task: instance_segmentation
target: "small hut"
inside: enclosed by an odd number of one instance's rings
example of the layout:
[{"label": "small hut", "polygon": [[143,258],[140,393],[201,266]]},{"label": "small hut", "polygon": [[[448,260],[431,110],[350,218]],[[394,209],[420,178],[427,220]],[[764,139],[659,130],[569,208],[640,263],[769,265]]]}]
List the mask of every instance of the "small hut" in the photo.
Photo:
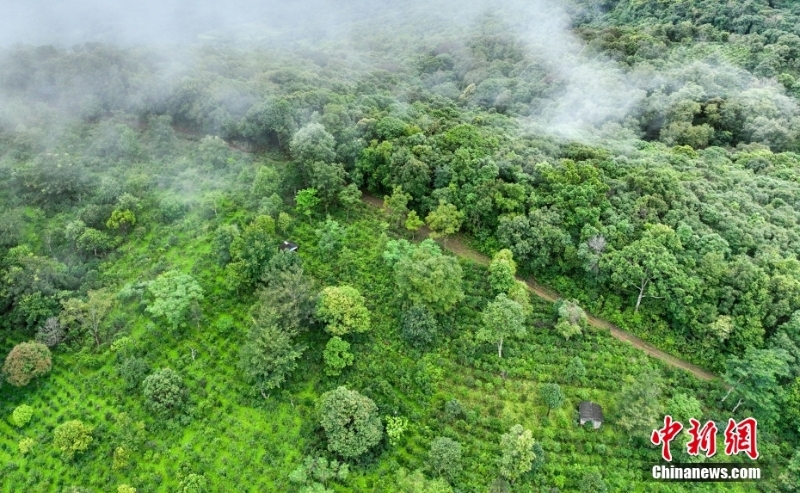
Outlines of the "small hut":
[{"label": "small hut", "polygon": [[579,403],[579,417],[580,425],[583,425],[587,422],[592,422],[594,429],[599,429],[603,421],[603,416],[602,409],[598,404],[587,401],[583,401]]},{"label": "small hut", "polygon": [[282,251],[294,252],[298,251],[299,247],[298,245],[294,243],[287,240],[288,241],[283,241],[281,245],[279,246],[279,250]]}]

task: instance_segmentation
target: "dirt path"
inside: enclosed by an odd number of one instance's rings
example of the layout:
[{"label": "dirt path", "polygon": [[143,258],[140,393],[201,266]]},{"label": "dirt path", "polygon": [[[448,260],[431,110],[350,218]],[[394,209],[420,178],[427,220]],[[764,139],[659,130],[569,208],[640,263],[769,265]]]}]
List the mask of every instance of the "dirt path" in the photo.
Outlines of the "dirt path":
[{"label": "dirt path", "polygon": [[[608,330],[613,337],[631,344],[649,355],[675,367],[688,371],[698,378],[705,380],[714,380],[717,376],[693,364],[671,355],[646,342],[629,332],[625,331],[605,320],[589,315],[588,320],[590,325],[596,328]],[[462,235],[456,235],[448,239],[444,247],[459,256],[473,261],[482,265],[489,265],[490,258],[468,247]],[[528,279],[517,276],[519,280],[525,282],[531,291],[541,298],[551,302],[556,302],[560,298],[557,293],[539,284],[532,278]],[[361,200],[373,207],[383,208],[383,199],[364,193]],[[418,233],[418,241],[428,237],[429,230],[424,226]]]},{"label": "dirt path", "polygon": [[[631,333],[625,331],[606,321],[590,315],[588,317],[590,325],[602,329],[609,330],[611,335],[619,340],[627,342],[642,350],[651,356],[677,368],[681,368],[704,380],[711,380],[717,378],[715,375],[695,365],[673,356],[644,341]],[[461,257],[469,259],[481,265],[488,265],[490,261],[488,257],[468,247],[466,242],[460,234],[448,239],[444,247]],[[558,294],[539,284],[533,279],[525,279],[518,276],[519,280],[525,282],[531,291],[541,298],[554,303],[559,297]],[[362,201],[373,207],[383,208],[383,200],[363,192]],[[418,231],[418,241],[426,238],[430,232],[428,228],[424,226]],[[176,131],[189,134],[202,135],[196,132],[191,132],[186,129],[175,127]],[[249,151],[229,143],[230,146],[245,152]]]}]

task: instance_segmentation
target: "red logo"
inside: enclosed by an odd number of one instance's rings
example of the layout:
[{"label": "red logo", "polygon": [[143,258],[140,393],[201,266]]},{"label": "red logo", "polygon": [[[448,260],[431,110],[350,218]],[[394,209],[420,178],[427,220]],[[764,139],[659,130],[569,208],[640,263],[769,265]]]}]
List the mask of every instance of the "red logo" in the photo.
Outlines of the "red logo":
[{"label": "red logo", "polygon": [[716,453],[716,440],[717,428],[713,421],[709,421],[700,429],[700,422],[691,417],[690,421],[691,427],[687,430],[691,437],[691,439],[687,445],[687,453],[692,456],[698,456],[700,451],[704,451],[706,457],[713,457]]},{"label": "red logo", "polygon": [[753,461],[759,457],[759,453],[757,450],[757,421],[751,417],[736,423],[734,419],[730,419],[724,432],[725,438],[725,451],[726,455],[736,455],[744,451]]},{"label": "red logo", "polygon": [[[760,456],[757,447],[757,420],[749,416],[737,423],[734,419],[730,419],[724,431],[725,454],[731,456],[743,452],[754,461]],[[687,445],[687,453],[692,456],[698,456],[702,451],[707,458],[716,455],[716,439],[718,428],[713,421],[706,422],[702,427],[698,420],[692,418],[689,421],[691,426],[686,431],[691,438]],[[672,456],[670,449],[670,444],[684,428],[681,423],[673,420],[668,414],[664,419],[664,427],[652,431],[651,443],[662,446],[662,456],[665,461],[672,461]]]},{"label": "red logo", "polygon": [[653,431],[651,435],[651,442],[655,445],[662,444],[662,457],[667,461],[671,461],[672,457],[670,449],[670,443],[684,427],[681,423],[673,421],[671,416],[667,415],[664,419],[664,427]]}]

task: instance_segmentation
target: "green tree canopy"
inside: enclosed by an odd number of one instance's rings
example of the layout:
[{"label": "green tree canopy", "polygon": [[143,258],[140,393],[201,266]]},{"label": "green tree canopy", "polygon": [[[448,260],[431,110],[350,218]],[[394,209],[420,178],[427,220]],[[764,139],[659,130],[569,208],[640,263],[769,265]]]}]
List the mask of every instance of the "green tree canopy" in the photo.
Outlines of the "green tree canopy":
[{"label": "green tree canopy", "polygon": [[73,326],[77,325],[77,329],[85,331],[93,338],[96,348],[100,346],[104,341],[103,321],[113,306],[114,302],[114,298],[113,294],[105,290],[97,290],[93,291],[89,291],[86,301],[75,298],[69,299],[62,302],[61,322],[67,326]]},{"label": "green tree canopy", "polygon": [[436,437],[431,443],[428,456],[430,468],[439,476],[443,476],[452,480],[460,473],[462,465],[462,447],[460,443],[448,437]]},{"label": "green tree canopy", "polygon": [[580,307],[576,301],[571,301],[560,299],[555,303],[555,309],[557,316],[556,331],[566,339],[576,335],[580,335],[584,329],[588,328],[588,318],[584,310]]},{"label": "green tree canopy", "polygon": [[666,414],[670,415],[674,420],[685,424],[689,424],[689,419],[693,418],[699,420],[703,417],[703,414],[701,402],[695,397],[683,393],[679,393],[674,395],[667,401],[665,409]]},{"label": "green tree canopy", "polygon": [[408,309],[403,311],[401,318],[402,337],[410,344],[418,349],[422,349],[430,345],[435,339],[439,329],[439,325],[435,317],[427,307],[418,305],[414,305]]},{"label": "green tree canopy", "polygon": [[653,369],[649,369],[636,377],[629,376],[624,379],[625,383],[617,396],[617,424],[626,431],[635,433],[641,436],[646,436],[654,429],[656,429],[659,421],[663,416],[664,407],[661,398],[663,390],[663,379],[659,371]]},{"label": "green tree canopy", "polygon": [[289,481],[302,487],[300,493],[327,493],[331,491],[327,486],[333,481],[345,481],[349,475],[349,464],[335,460],[329,460],[324,457],[305,456],[301,465],[290,473],[289,477]]},{"label": "green tree canopy", "polygon": [[440,478],[431,480],[426,478],[420,469],[410,473],[405,468],[399,468],[396,473],[395,481],[397,493],[452,493],[453,489],[446,481]]},{"label": "green tree canopy", "polygon": [[586,369],[582,360],[579,356],[576,356],[571,359],[569,363],[565,369],[565,377],[567,381],[571,383],[580,382],[586,375]]},{"label": "green tree canopy", "polygon": [[559,385],[555,383],[544,383],[539,388],[539,393],[543,402],[547,405],[548,409],[547,416],[549,417],[551,410],[556,409],[562,406],[565,400],[565,397]]},{"label": "green tree canopy", "polygon": [[309,168],[309,183],[311,187],[317,191],[319,199],[322,201],[327,212],[329,206],[334,204],[338,199],[340,192],[344,189],[346,172],[342,164],[338,163],[327,163],[320,161],[315,161]]},{"label": "green tree canopy", "polygon": [[27,385],[32,380],[49,373],[52,367],[52,360],[50,350],[43,344],[31,341],[18,344],[10,351],[5,360],[2,371],[3,376],[6,381],[11,384],[18,387]]},{"label": "green tree canopy", "polygon": [[73,458],[76,453],[86,451],[93,440],[92,433],[92,428],[86,425],[81,420],[70,420],[56,427],[54,431],[54,438],[53,443],[56,448],[62,452],[63,457],[69,460]]},{"label": "green tree canopy", "polygon": [[647,229],[641,238],[627,245],[621,249],[611,252],[603,258],[601,265],[611,272],[611,282],[623,289],[632,289],[636,294],[635,312],[637,312],[644,298],[651,297],[665,298],[678,284],[681,271],[675,253],[683,249],[680,240],[672,229],[667,226],[658,224]]},{"label": "green tree canopy", "polygon": [[384,208],[390,220],[390,224],[397,228],[402,226],[409,212],[408,204],[412,197],[410,194],[404,192],[402,186],[395,186],[391,195],[384,196]]},{"label": "green tree canopy", "polygon": [[251,223],[246,226],[240,235],[232,234],[230,249],[231,263],[226,266],[227,279],[231,287],[235,288],[252,287],[260,278],[266,265],[277,251],[278,242],[275,236],[275,222],[272,217],[265,215],[259,215]]},{"label": "green tree canopy", "polygon": [[318,412],[322,427],[325,429],[329,450],[346,458],[354,458],[362,455],[381,441],[383,430],[377,407],[373,401],[357,392],[343,387],[324,393],[320,398],[318,405]]},{"label": "green tree canopy", "polygon": [[178,328],[192,311],[200,309],[198,303],[204,299],[203,290],[193,277],[176,270],[172,270],[164,273],[148,284],[147,288],[152,298],[145,311],[156,317],[163,318],[173,330]]},{"label": "green tree canopy", "polygon": [[436,209],[429,213],[425,220],[431,231],[430,237],[435,238],[444,237],[446,242],[447,237],[452,235],[459,231],[464,219],[464,213],[458,210],[456,206],[452,204],[441,201]]},{"label": "green tree canopy", "polygon": [[164,368],[157,371],[145,378],[142,384],[143,393],[145,397],[148,407],[156,413],[163,416],[170,415],[181,410],[185,407],[187,400],[187,390],[182,378],[178,373],[169,368]]},{"label": "green tree canopy", "polygon": [[463,298],[462,283],[462,270],[456,259],[442,254],[441,250],[437,244],[431,240],[426,240],[415,246],[403,241],[389,241],[383,257],[393,263],[397,293],[400,299],[411,305],[424,305],[435,313],[447,312]]},{"label": "green tree canopy", "polygon": [[97,256],[110,250],[114,247],[115,243],[114,239],[106,233],[93,228],[85,228],[76,241],[77,248],[86,253],[91,253],[96,256]]},{"label": "green tree canopy", "polygon": [[351,333],[362,333],[370,330],[370,316],[363,297],[357,289],[347,285],[326,287],[321,292],[316,312],[317,317],[326,324],[326,330],[334,335],[341,336]]},{"label": "green tree canopy", "polygon": [[522,338],[528,333],[524,323],[525,317],[521,306],[516,302],[510,299],[506,295],[501,293],[495,299],[487,305],[482,314],[482,323],[476,334],[477,339],[484,342],[491,342],[497,344],[498,352],[498,357],[502,358],[502,352],[504,341],[510,338]]},{"label": "green tree canopy", "polygon": [[297,361],[302,355],[306,348],[295,340],[298,332],[297,321],[290,320],[293,315],[291,308],[284,317],[267,303],[259,302],[253,308],[253,323],[241,348],[239,366],[244,373],[246,378],[251,384],[254,391],[263,394],[282,385],[288,376],[297,367]]},{"label": "green tree canopy", "polygon": [[362,193],[356,184],[351,183],[340,190],[338,194],[338,199],[346,211],[346,218],[349,220],[351,210],[355,209],[361,202]]},{"label": "green tree canopy", "polygon": [[508,249],[502,249],[494,255],[489,265],[489,282],[495,294],[508,293],[513,287],[516,281],[515,277],[517,268],[516,263],[513,259],[513,253]]},{"label": "green tree canopy", "polygon": [[34,408],[28,405],[23,404],[16,407],[12,414],[12,420],[14,424],[18,427],[22,427],[26,425],[31,419],[34,413]]},{"label": "green tree canopy", "polygon": [[289,147],[293,159],[305,165],[319,161],[327,163],[331,162],[336,158],[335,147],[335,138],[326,130],[324,126],[318,123],[310,123],[296,132],[292,138]]},{"label": "green tree canopy", "polygon": [[314,188],[309,188],[298,191],[295,197],[296,211],[302,214],[309,218],[313,215],[316,208],[319,205],[320,201],[318,190]]},{"label": "green tree canopy", "polygon": [[748,346],[743,357],[731,356],[725,363],[726,370],[723,376],[724,380],[731,387],[720,402],[725,402],[730,396],[737,400],[731,407],[733,413],[740,405],[745,404],[755,412],[757,418],[767,421],[771,421],[779,418],[779,409],[776,397],[779,389],[778,378],[790,376],[790,369],[789,362],[793,362],[793,357],[784,349],[779,348],[767,349],[759,349]]},{"label": "green tree canopy", "polygon": [[532,470],[534,461],[536,457],[534,446],[536,442],[530,430],[524,429],[521,425],[517,424],[512,427],[509,432],[502,435],[500,443],[501,452],[501,456],[498,461],[501,475],[512,483],[513,483],[523,475]]},{"label": "green tree canopy", "polygon": [[323,357],[326,366],[325,371],[328,376],[337,376],[341,374],[342,370],[353,363],[354,357],[350,350],[350,344],[346,341],[337,336],[333,336],[329,340],[323,353]]},{"label": "green tree canopy", "polygon": [[596,471],[588,471],[583,475],[579,484],[579,488],[580,493],[607,493],[608,488],[601,474]]},{"label": "green tree canopy", "polygon": [[412,233],[412,239],[416,238],[416,234],[419,229],[426,223],[420,218],[415,210],[411,210],[408,214],[406,219],[404,223],[405,228]]}]

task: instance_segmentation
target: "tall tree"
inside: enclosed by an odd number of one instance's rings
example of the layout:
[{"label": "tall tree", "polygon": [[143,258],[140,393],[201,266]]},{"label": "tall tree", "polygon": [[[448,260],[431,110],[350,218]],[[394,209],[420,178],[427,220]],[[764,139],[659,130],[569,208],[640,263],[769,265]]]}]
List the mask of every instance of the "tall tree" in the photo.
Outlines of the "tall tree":
[{"label": "tall tree", "polygon": [[632,289],[636,294],[635,312],[637,312],[644,298],[664,298],[679,281],[675,278],[681,275],[681,270],[675,253],[683,249],[680,240],[672,229],[667,226],[659,224],[648,228],[641,238],[618,250],[608,253],[603,259],[602,265],[611,272],[611,279],[613,283],[623,289]]},{"label": "tall tree", "polygon": [[565,370],[565,377],[568,382],[572,383],[576,382],[580,382],[586,374],[586,369],[581,358],[578,356],[574,356],[570,361]]},{"label": "tall tree", "polygon": [[536,455],[534,450],[535,440],[530,430],[524,429],[521,425],[517,424],[512,427],[509,431],[501,436],[500,446],[502,455],[499,459],[500,474],[512,484],[527,472],[531,471]]},{"label": "tall tree", "polygon": [[408,243],[396,242],[389,242],[383,257],[393,265],[398,297],[408,305],[423,305],[435,313],[448,312],[464,295],[462,289],[462,269],[455,258],[443,255],[438,245],[431,240],[426,240],[415,246]]},{"label": "tall tree", "polygon": [[663,380],[660,372],[654,369],[649,369],[636,377],[627,376],[624,380],[625,382],[617,398],[618,425],[627,431],[645,436],[657,427],[658,421],[663,414],[663,406],[661,399],[663,388]]},{"label": "tall tree", "polygon": [[322,202],[327,213],[328,207],[335,204],[338,199],[340,192],[344,189],[345,179],[345,169],[340,163],[326,163],[321,161],[317,161],[310,165],[309,176],[309,183],[313,189],[316,189],[319,197]]},{"label": "tall tree", "polygon": [[265,266],[277,250],[277,241],[275,237],[275,222],[272,217],[265,215],[259,215],[251,223],[246,226],[240,235],[234,235],[231,241],[230,248],[231,263],[226,266],[227,281],[232,288],[252,287],[259,279]]},{"label": "tall tree", "polygon": [[778,378],[790,376],[790,363],[795,360],[785,349],[759,349],[748,346],[743,357],[731,356],[725,363],[726,370],[723,376],[726,383],[730,386],[728,391],[720,401],[725,403],[731,396],[736,400],[732,407],[732,413],[745,403],[755,412],[757,417],[766,421],[777,420],[779,411],[776,400],[776,394],[779,389]]},{"label": "tall tree", "polygon": [[416,239],[416,234],[419,229],[425,224],[419,217],[415,210],[411,210],[408,214],[404,224],[405,228],[412,233],[412,239]]},{"label": "tall tree", "polygon": [[340,190],[338,194],[338,201],[344,206],[346,213],[346,217],[348,221],[351,210],[355,209],[361,201],[362,193],[358,188],[356,184],[351,183]]},{"label": "tall tree", "polygon": [[331,491],[328,487],[329,483],[334,480],[339,481],[345,481],[349,475],[349,467],[347,463],[341,462],[334,460],[329,461],[324,457],[306,456],[300,466],[290,473],[289,478],[290,482],[303,486],[304,488],[299,491],[302,493],[327,493]]},{"label": "tall tree", "polygon": [[501,293],[495,299],[487,305],[482,314],[482,324],[475,336],[478,340],[497,344],[499,358],[502,358],[502,353],[504,341],[509,338],[523,338],[527,333],[524,323],[525,317],[521,306]]},{"label": "tall tree", "polygon": [[112,293],[104,290],[97,291],[89,291],[87,300],[85,301],[75,298],[70,299],[62,302],[63,309],[61,313],[61,322],[65,325],[69,326],[75,324],[81,329],[87,331],[94,340],[96,349],[103,343],[103,335],[102,324],[103,320],[111,309],[114,302],[114,297]]},{"label": "tall tree", "polygon": [[2,374],[6,381],[11,384],[18,387],[27,385],[31,380],[49,373],[52,367],[52,360],[50,350],[43,344],[36,342],[24,342],[15,346],[6,357],[2,370]]},{"label": "tall tree", "polygon": [[350,333],[360,333],[368,331],[370,327],[370,316],[363,297],[357,289],[347,285],[335,287],[326,287],[321,293],[317,307],[316,315],[322,321],[326,323],[326,330],[334,335],[341,336]]},{"label": "tall tree", "polygon": [[402,186],[394,186],[391,196],[384,196],[384,208],[389,217],[391,225],[396,228],[402,227],[407,216],[409,214],[408,203],[413,197],[409,194],[404,192]]},{"label": "tall tree", "polygon": [[320,161],[328,163],[332,162],[336,158],[335,147],[335,138],[326,130],[324,126],[318,123],[310,123],[296,132],[289,145],[292,158],[305,165],[309,165],[315,162]]},{"label": "tall tree", "polygon": [[346,341],[337,336],[333,336],[329,340],[323,353],[323,358],[325,362],[325,373],[329,376],[337,376],[341,374],[342,370],[353,363],[354,357],[350,350],[350,344]]},{"label": "tall tree", "polygon": [[86,451],[93,440],[92,433],[92,428],[86,425],[81,420],[72,420],[63,423],[55,428],[53,442],[54,446],[62,452],[62,456],[67,460],[71,460],[76,453]]},{"label": "tall tree", "polygon": [[489,265],[489,282],[495,294],[504,293],[508,293],[513,287],[516,281],[515,277],[517,267],[516,263],[513,259],[513,253],[508,249],[502,249],[494,255]]},{"label": "tall tree", "polygon": [[268,263],[261,281],[266,285],[257,292],[257,300],[252,309],[253,316],[257,320],[261,317],[271,318],[273,313],[277,315],[280,327],[284,329],[299,332],[305,329],[313,322],[318,298],[313,282],[304,272],[297,255],[289,252],[283,252],[275,255]]},{"label": "tall tree", "polygon": [[666,402],[666,413],[671,416],[676,421],[683,423],[689,423],[689,419],[695,419],[700,420],[702,416],[702,409],[701,402],[695,397],[682,393],[677,393]]},{"label": "tall tree", "polygon": [[177,329],[185,320],[188,315],[199,310],[199,302],[204,299],[203,290],[195,280],[189,275],[176,270],[172,270],[164,273],[148,284],[148,290],[153,298],[145,310],[154,316],[165,319],[173,330]]},{"label": "tall tree", "polygon": [[426,478],[420,469],[410,473],[404,468],[397,469],[395,480],[395,487],[394,491],[398,493],[453,493],[453,488],[444,480],[440,478],[431,480]]},{"label": "tall tree", "polygon": [[334,258],[337,256],[343,245],[346,234],[346,229],[342,227],[339,223],[328,216],[319,228],[315,231],[319,238],[318,247],[321,252]]},{"label": "tall tree", "polygon": [[551,410],[561,407],[564,403],[565,397],[559,385],[555,383],[545,383],[540,386],[539,391],[541,398],[548,407],[547,417],[549,417]]},{"label": "tall tree", "polygon": [[439,476],[443,476],[452,480],[460,473],[462,464],[462,447],[459,442],[447,437],[437,437],[431,443],[429,453],[429,465]]},{"label": "tall tree", "polygon": [[584,474],[579,485],[580,493],[607,493],[608,488],[601,474],[596,471],[589,471]]},{"label": "tall tree", "polygon": [[424,306],[419,305],[415,305],[402,312],[401,320],[402,337],[410,344],[419,349],[423,349],[433,342],[438,332],[439,325],[435,317],[431,311]]},{"label": "tall tree", "polygon": [[354,458],[362,455],[380,442],[383,432],[382,426],[377,407],[373,401],[357,392],[343,387],[339,387],[334,390],[326,392],[321,396],[318,405],[318,412],[322,426],[325,431],[328,442],[328,450],[346,458]]},{"label": "tall tree", "polygon": [[459,231],[464,219],[464,213],[458,210],[455,205],[441,201],[439,205],[434,211],[430,212],[426,218],[426,221],[431,231],[430,237],[435,238],[443,237],[446,245],[447,238]]},{"label": "tall tree", "polygon": [[580,335],[584,329],[588,326],[588,317],[582,308],[578,305],[576,301],[571,301],[560,299],[555,304],[555,308],[557,315],[556,331],[566,339],[574,335]]},{"label": "tall tree", "polygon": [[296,210],[301,214],[302,214],[309,218],[313,215],[316,208],[320,204],[320,199],[318,195],[318,191],[314,188],[309,188],[298,191],[295,197]]},{"label": "tall tree", "polygon": [[254,391],[265,397],[270,390],[280,387],[297,366],[297,361],[302,355],[306,348],[295,340],[293,330],[279,326],[279,321],[276,316],[271,317],[261,314],[258,319],[254,321],[248,333],[247,338],[240,351],[240,359],[239,366],[252,386]]},{"label": "tall tree", "polygon": [[166,416],[182,410],[185,406],[187,401],[187,390],[182,378],[178,373],[170,368],[164,368],[156,371],[144,379],[142,384],[142,388],[148,407],[159,415]]}]

